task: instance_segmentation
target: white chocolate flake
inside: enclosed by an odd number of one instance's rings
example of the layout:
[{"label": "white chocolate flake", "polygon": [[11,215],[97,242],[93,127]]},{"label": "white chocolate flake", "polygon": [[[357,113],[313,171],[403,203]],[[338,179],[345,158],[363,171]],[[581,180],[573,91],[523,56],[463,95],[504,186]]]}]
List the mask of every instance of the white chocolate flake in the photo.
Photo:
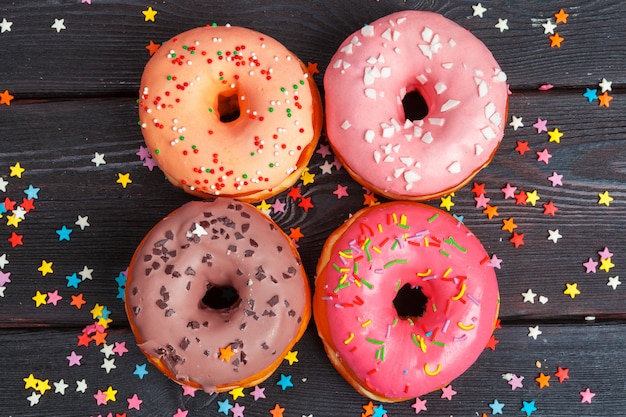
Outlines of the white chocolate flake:
[{"label": "white chocolate flake", "polygon": [[374,26],[372,25],[365,25],[365,26],[361,28],[361,34],[366,37],[370,37],[374,35]]},{"label": "white chocolate flake", "polygon": [[377,92],[375,89],[371,88],[366,88],[365,91],[365,96],[369,98],[375,100],[377,99]]},{"label": "white chocolate flake", "polygon": [[423,135],[421,139],[424,143],[428,144],[432,143],[434,139],[430,131],[428,131]]},{"label": "white chocolate flake", "polygon": [[456,174],[460,173],[461,169],[461,166],[460,161],[455,161],[447,167],[448,172],[449,172],[452,174]]},{"label": "white chocolate flake", "polygon": [[405,181],[410,184],[414,182],[418,181],[421,179],[420,175],[415,172],[411,170],[410,171],[406,171],[403,176]]},{"label": "white chocolate flake", "polygon": [[350,122],[347,120],[346,120],[341,124],[341,128],[345,130],[349,129],[351,126]]},{"label": "white chocolate flake", "polygon": [[366,142],[371,143],[372,143],[375,136],[375,132],[372,130],[367,130],[365,133],[364,138]]},{"label": "white chocolate flake", "polygon": [[444,83],[440,81],[435,84],[435,90],[438,95],[442,94],[447,88],[447,85]]},{"label": "white chocolate flake", "polygon": [[460,103],[460,101],[458,100],[450,99],[444,103],[441,107],[440,111],[443,112],[445,112],[459,105]]},{"label": "white chocolate flake", "polygon": [[484,150],[484,148],[479,144],[475,144],[475,154],[476,156],[480,156]]},{"label": "white chocolate flake", "polygon": [[496,136],[496,134],[490,126],[488,126],[480,130],[482,134],[488,141],[489,141],[495,138]]},{"label": "white chocolate flake", "polygon": [[428,82],[428,79],[426,75],[422,74],[421,74],[417,76],[416,77],[417,81],[421,83],[420,84],[424,85],[425,84]]}]

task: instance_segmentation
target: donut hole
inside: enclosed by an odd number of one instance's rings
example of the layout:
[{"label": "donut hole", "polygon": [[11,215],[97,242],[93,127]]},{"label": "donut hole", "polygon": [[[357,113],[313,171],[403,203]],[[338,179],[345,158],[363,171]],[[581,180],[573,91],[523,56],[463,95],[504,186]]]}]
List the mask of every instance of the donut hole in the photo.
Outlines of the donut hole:
[{"label": "donut hole", "polygon": [[234,287],[230,286],[209,286],[204,296],[201,301],[202,307],[217,310],[229,310],[237,307],[241,301],[239,295]]},{"label": "donut hole", "polygon": [[412,121],[416,121],[424,119],[427,115],[429,110],[426,101],[422,95],[417,90],[413,90],[406,93],[406,94],[402,100],[402,104],[405,116],[405,118]]},{"label": "donut hole", "polygon": [[239,96],[236,91],[228,91],[228,94],[219,94],[217,100],[217,111],[219,119],[222,123],[227,123],[235,121],[240,117],[241,113],[239,100]]},{"label": "donut hole", "polygon": [[395,307],[397,313],[400,318],[418,318],[422,316],[426,310],[428,299],[423,293],[419,287],[413,287],[407,283],[399,290],[393,301],[394,309]]}]

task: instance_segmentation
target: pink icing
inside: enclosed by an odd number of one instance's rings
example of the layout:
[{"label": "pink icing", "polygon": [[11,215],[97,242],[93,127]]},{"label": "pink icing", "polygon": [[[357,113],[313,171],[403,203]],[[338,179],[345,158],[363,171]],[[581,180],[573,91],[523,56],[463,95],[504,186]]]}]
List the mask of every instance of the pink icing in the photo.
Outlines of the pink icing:
[{"label": "pink icing", "polygon": [[[345,40],[331,60],[324,77],[326,108],[326,129],[330,143],[349,170],[354,172],[365,185],[372,184],[379,192],[392,197],[405,196],[411,198],[436,195],[459,186],[490,161],[503,136],[507,98],[506,76],[484,44],[462,27],[438,14],[418,11],[405,11],[392,14],[363,27]],[[402,103],[405,93],[416,91],[427,101],[428,113],[423,119],[413,121],[406,119]]]},{"label": "pink icing", "polygon": [[[495,272],[481,243],[464,225],[445,212],[419,203],[407,202],[393,202],[362,210],[355,217],[328,251],[330,258],[327,263],[318,266],[318,275],[326,279],[317,279],[314,305],[316,321],[323,315],[328,317],[328,324],[317,323],[319,328],[329,327],[329,337],[324,338],[344,366],[351,369],[361,386],[392,401],[416,397],[445,386],[471,366],[488,343],[493,331],[499,308],[499,294]],[[394,298],[405,284],[419,288],[427,299],[424,312],[420,317],[400,317],[394,305]]]}]

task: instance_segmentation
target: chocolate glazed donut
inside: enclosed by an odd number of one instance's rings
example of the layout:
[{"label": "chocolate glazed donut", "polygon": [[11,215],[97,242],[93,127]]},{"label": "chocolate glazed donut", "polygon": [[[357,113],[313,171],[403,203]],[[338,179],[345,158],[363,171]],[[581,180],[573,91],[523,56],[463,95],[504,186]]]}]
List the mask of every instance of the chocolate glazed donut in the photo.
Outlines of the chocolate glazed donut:
[{"label": "chocolate glazed donut", "polygon": [[223,392],[238,387],[254,386],[269,377],[306,329],[311,313],[309,284],[297,251],[290,240],[273,221],[249,205],[229,198],[221,197],[208,201],[187,203],[159,222],[140,243],[130,263],[126,293],[126,311],[139,347],[152,363],[166,375],[177,382],[212,392]]}]

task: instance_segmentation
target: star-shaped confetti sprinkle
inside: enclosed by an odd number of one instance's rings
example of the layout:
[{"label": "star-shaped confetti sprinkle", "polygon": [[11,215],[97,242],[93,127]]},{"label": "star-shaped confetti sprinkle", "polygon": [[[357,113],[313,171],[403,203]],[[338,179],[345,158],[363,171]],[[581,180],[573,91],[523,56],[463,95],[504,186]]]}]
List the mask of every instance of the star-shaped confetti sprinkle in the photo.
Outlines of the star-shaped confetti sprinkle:
[{"label": "star-shaped confetti sprinkle", "polygon": [[538,135],[539,134],[543,132],[547,132],[547,120],[544,120],[540,118],[538,118],[536,123],[533,124],[533,126],[537,131]]},{"label": "star-shaped confetti sprinkle", "polygon": [[527,141],[516,141],[517,145],[515,149],[520,155],[524,155],[525,152],[530,150],[529,146]]},{"label": "star-shaped confetti sprinkle", "polygon": [[510,242],[513,243],[514,247],[516,249],[523,245],[524,245],[524,234],[522,233],[513,232],[513,236],[510,238]]},{"label": "star-shaped confetti sprinkle", "polygon": [[533,289],[528,289],[526,292],[521,294],[523,297],[523,302],[528,302],[532,304],[534,304],[535,298],[538,295],[531,290]]},{"label": "star-shaped confetti sprinkle", "polygon": [[307,185],[313,183],[314,181],[315,174],[310,172],[308,168],[305,168],[300,177],[301,180],[303,185]]},{"label": "star-shaped confetti sprinkle", "polygon": [[612,96],[608,95],[608,92],[604,92],[603,94],[599,95],[598,94],[599,106],[602,107],[610,107],[610,102],[613,98]]},{"label": "star-shaped confetti sprinkle", "polygon": [[121,184],[123,188],[126,188],[129,183],[132,183],[132,181],[130,177],[130,173],[118,173],[118,179],[115,181],[120,184]]},{"label": "star-shaped confetti sprinkle", "polygon": [[76,391],[84,393],[86,391],[88,387],[86,382],[85,379],[81,379],[83,380],[77,380],[76,382],[77,386]]},{"label": "star-shaped confetti sprinkle", "polygon": [[59,237],[59,241],[70,241],[70,236],[72,232],[72,229],[68,229],[64,224],[61,229],[56,230],[56,232]]},{"label": "star-shaped confetti sprinkle", "polygon": [[65,395],[65,391],[69,386],[69,385],[65,383],[63,379],[58,380],[60,381],[54,382],[53,383],[53,384],[55,388],[55,393],[58,393],[62,395]]},{"label": "star-shaped confetti sprinkle", "polygon": [[544,34],[554,34],[554,30],[557,26],[554,23],[551,18],[548,18],[545,23],[541,24],[544,29]]},{"label": "star-shaped confetti sprinkle", "polygon": [[232,406],[232,405],[228,399],[229,398],[227,398],[222,401],[217,400],[218,406],[218,413],[224,413],[222,414],[228,415]]},{"label": "star-shaped confetti sprinkle", "polygon": [[39,403],[40,397],[41,399],[41,394],[39,394],[33,391],[29,397],[27,397],[27,399],[29,402],[31,407]]},{"label": "star-shaped confetti sprinkle", "polygon": [[127,397],[128,407],[129,410],[133,409],[140,410],[140,405],[141,405],[143,401],[142,400],[138,398],[137,394],[135,393],[132,397],[128,398]]},{"label": "star-shaped confetti sprinkle", "polygon": [[560,143],[560,140],[563,135],[564,134],[558,130],[560,129],[556,128],[552,130],[547,132],[549,136],[549,142],[553,142]]},{"label": "star-shaped confetti sprinkle", "polygon": [[558,210],[558,206],[557,208],[552,201],[549,201],[549,202],[542,205],[542,206],[544,209],[544,210],[543,214],[553,216],[555,216],[555,214]]},{"label": "star-shaped confetti sprinkle", "polygon": [[612,91],[612,81],[609,81],[605,79],[607,78],[603,78],[601,82],[599,84],[600,89],[601,87],[601,92],[603,93],[608,91]]},{"label": "star-shaped confetti sprinkle", "polygon": [[566,283],[566,288],[563,293],[566,295],[569,295],[572,299],[574,298],[581,293],[579,289],[578,288],[578,284],[576,283]]},{"label": "star-shaped confetti sprinkle", "polygon": [[555,374],[555,378],[556,376],[561,384],[564,380],[569,379],[569,369],[567,368],[563,368],[560,366],[559,365],[556,373]]},{"label": "star-shaped confetti sprinkle", "polygon": [[145,22],[150,21],[154,22],[155,21],[155,17],[158,12],[155,9],[154,11],[150,5],[147,10],[143,10],[142,12],[144,16]]},{"label": "star-shaped confetti sprinkle", "polygon": [[503,19],[499,18],[498,21],[498,23],[494,26],[499,29],[501,33],[505,31],[505,30],[509,30],[508,21],[508,19]]},{"label": "star-shaped confetti sprinkle", "polygon": [[11,31],[11,27],[13,23],[6,20],[6,18],[3,18],[2,22],[0,22],[0,33],[10,32]]},{"label": "star-shaped confetti sprinkle", "polygon": [[556,244],[561,237],[562,239],[562,236],[559,231],[559,229],[554,229],[556,230],[548,230],[549,235],[547,239],[550,240],[551,240]]},{"label": "star-shaped confetti sprinkle", "polygon": [[489,406],[492,410],[492,415],[501,414],[503,414],[503,411],[502,411],[505,404],[504,403],[500,403],[496,398]]},{"label": "star-shaped confetti sprinkle", "polygon": [[65,358],[69,361],[69,366],[80,366],[81,364],[81,360],[83,357],[82,355],[78,355],[75,351],[72,351],[70,355]]},{"label": "star-shaped confetti sprinkle", "polygon": [[608,191],[604,191],[603,193],[598,193],[598,198],[599,196],[598,203],[600,205],[604,205],[608,207],[610,204],[614,199],[614,198],[610,196]]},{"label": "star-shaped confetti sprinkle", "polygon": [[145,48],[149,51],[149,55],[152,56],[160,48],[161,44],[157,43],[155,43],[151,40],[150,40],[148,45]]},{"label": "star-shaped confetti sprinkle", "polygon": [[549,379],[550,381],[550,376],[549,374],[545,375],[542,371],[539,376],[535,379],[539,386],[539,390],[550,386]]},{"label": "star-shaped confetti sprinkle", "polygon": [[561,37],[557,31],[554,35],[549,36],[550,42],[550,47],[556,47],[560,48],[561,47],[561,43],[565,40],[564,39],[562,36]]},{"label": "star-shaped confetti sprinkle", "polygon": [[519,128],[524,127],[523,120],[523,118],[512,115],[512,120],[509,125],[516,131]]},{"label": "star-shaped confetti sprinkle", "polygon": [[10,94],[8,90],[3,91],[5,92],[0,93],[0,105],[5,105],[10,106],[11,104],[11,102],[14,98],[14,96]]},{"label": "star-shaped confetti sprinkle", "polygon": [[615,291],[617,288],[617,286],[621,285],[621,281],[619,280],[619,276],[614,276],[608,278],[607,286],[611,286]]},{"label": "star-shaped confetti sprinkle", "polygon": [[39,290],[37,290],[35,296],[32,297],[32,300],[35,301],[36,307],[40,307],[41,305],[45,305],[47,302],[47,294],[45,293],[42,294]]},{"label": "star-shaped confetti sprinkle", "polygon": [[280,379],[277,383],[277,385],[279,385],[283,391],[290,387],[294,386],[292,382],[291,381],[292,376],[291,375],[287,375],[281,374]]},{"label": "star-shaped confetti sprinkle", "polygon": [[554,173],[547,179],[551,182],[552,186],[553,187],[557,186],[561,186],[563,185],[562,182],[563,175],[556,172],[552,172]]},{"label": "star-shaped confetti sprinkle", "polygon": [[561,23],[565,24],[567,23],[567,19],[569,16],[568,12],[567,14],[563,9],[560,9],[559,12],[555,13],[554,15],[557,24]]},{"label": "star-shaped confetti sprinkle", "polygon": [[298,357],[297,359],[298,351],[289,351],[286,355],[284,359],[284,360],[288,361],[289,365],[293,365],[293,363],[298,362]]},{"label": "star-shaped confetti sprinkle", "polygon": [[535,206],[537,201],[541,198],[540,197],[538,194],[537,190],[533,190],[532,192],[527,192],[526,195],[526,203],[528,203],[532,205],[533,206]]},{"label": "star-shaped confetti sprinkle", "polygon": [[524,376],[518,376],[514,374],[512,374],[510,379],[509,379],[508,383],[511,387],[511,390],[514,390],[518,388],[523,388],[523,384]]},{"label": "star-shaped confetti sprinkle", "polygon": [[485,11],[487,11],[488,10],[484,7],[483,7],[481,3],[477,3],[479,4],[473,5],[471,6],[473,10],[473,16],[477,16],[481,18],[483,18],[483,15]]},{"label": "star-shaped confetti sprinkle", "polygon": [[598,100],[597,89],[594,89],[586,88],[586,90],[584,94],[583,95],[588,101],[590,103],[594,101],[594,100]]},{"label": "star-shaped confetti sprinkle", "polygon": [[587,403],[591,404],[593,398],[596,394],[592,392],[591,392],[589,388],[586,388],[586,390],[580,392],[581,398],[581,403]]},{"label": "star-shaped confetti sprinkle", "polygon": [[440,390],[442,391],[441,398],[444,398],[448,400],[452,400],[452,397],[458,393],[453,389],[451,385],[449,385],[444,387]]},{"label": "star-shaped confetti sprinkle", "polygon": [[528,337],[530,337],[534,339],[535,340],[537,340],[537,337],[542,334],[542,332],[539,328],[539,326],[536,326],[532,327],[528,327]]},{"label": "star-shaped confetti sprinkle", "polygon": [[508,182],[505,187],[501,189],[504,195],[504,199],[514,198],[517,187],[513,186],[511,186]]},{"label": "star-shaped confetti sprinkle", "polygon": [[254,388],[254,389],[250,394],[256,402],[257,400],[266,398],[264,393],[265,389],[266,388],[261,387],[258,385],[257,384]]},{"label": "star-shaped confetti sprinkle", "polygon": [[422,411],[427,411],[427,407],[426,406],[427,400],[425,399],[423,400],[419,398],[416,398],[414,403],[410,406],[415,409],[415,414],[419,414],[421,410]]},{"label": "star-shaped confetti sprinkle", "polygon": [[13,177],[21,178],[25,170],[21,165],[19,161],[14,165],[10,166],[10,176]]},{"label": "star-shaped confetti sprinkle", "polygon": [[146,370],[147,364],[143,363],[145,364],[136,364],[135,367],[133,374],[139,377],[139,379],[143,379],[144,376],[148,374],[148,371]]},{"label": "star-shaped confetti sprinkle", "polygon": [[508,233],[513,233],[514,229],[516,229],[518,227],[515,223],[513,218],[507,218],[509,219],[504,219],[502,220],[503,224],[501,228],[501,229],[510,232]]},{"label": "star-shaped confetti sprinkle", "polygon": [[527,401],[523,401],[523,405],[521,409],[519,410],[525,413],[527,417],[531,416],[533,412],[537,410],[537,409],[535,405],[535,400],[528,402]]},{"label": "star-shaped confetti sprinkle", "polygon": [[101,165],[107,164],[104,158],[105,154],[101,154],[97,152],[95,152],[94,156],[91,160],[92,164],[93,163],[98,167]]},{"label": "star-shaped confetti sprinkle", "polygon": [[61,30],[67,29],[66,28],[64,24],[64,19],[56,19],[55,17],[55,21],[51,26],[51,28],[55,29],[58,34]]},{"label": "star-shaped confetti sprinkle", "polygon": [[285,409],[280,407],[279,404],[275,404],[275,406],[274,408],[270,410],[270,414],[274,417],[283,417],[283,413]]},{"label": "star-shaped confetti sprinkle", "polygon": [[552,156],[545,147],[544,150],[536,152],[537,156],[537,161],[540,162],[547,164],[549,163],[549,160]]},{"label": "star-shaped confetti sprinkle", "polygon": [[448,195],[441,197],[440,207],[444,208],[448,211],[450,211],[453,206],[455,205],[453,201],[452,202],[452,197],[451,195]]}]

